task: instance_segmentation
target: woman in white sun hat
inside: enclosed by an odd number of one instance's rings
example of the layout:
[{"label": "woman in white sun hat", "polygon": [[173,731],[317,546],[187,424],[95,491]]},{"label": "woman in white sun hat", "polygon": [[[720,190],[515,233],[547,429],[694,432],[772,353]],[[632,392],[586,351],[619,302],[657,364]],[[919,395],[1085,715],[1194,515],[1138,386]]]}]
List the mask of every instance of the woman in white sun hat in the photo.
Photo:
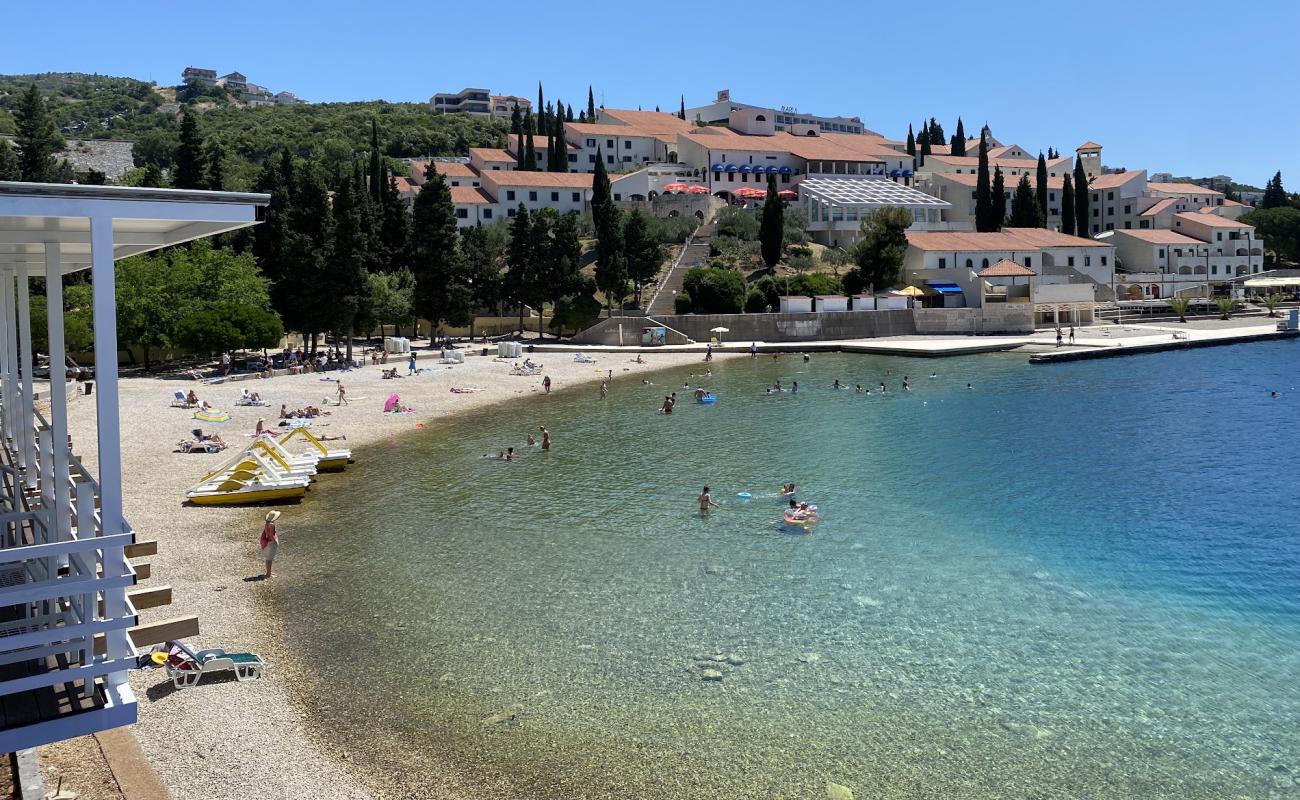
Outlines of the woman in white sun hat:
[{"label": "woman in white sun hat", "polygon": [[279,541],[276,520],[280,517],[282,512],[274,509],[266,515],[265,522],[260,539],[260,557],[265,561],[266,569],[264,578],[269,579],[273,577],[272,566],[278,550]]}]

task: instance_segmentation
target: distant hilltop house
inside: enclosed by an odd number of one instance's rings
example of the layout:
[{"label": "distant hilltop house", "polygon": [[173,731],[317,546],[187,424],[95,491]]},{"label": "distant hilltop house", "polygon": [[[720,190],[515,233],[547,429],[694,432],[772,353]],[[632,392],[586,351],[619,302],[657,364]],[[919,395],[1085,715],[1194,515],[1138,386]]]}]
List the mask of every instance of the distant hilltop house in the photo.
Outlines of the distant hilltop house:
[{"label": "distant hilltop house", "polygon": [[488,118],[510,117],[515,107],[519,108],[522,113],[531,110],[530,100],[521,97],[491,94],[489,90],[478,88],[466,88],[456,93],[437,93],[430,99],[430,109],[435,113],[463,113],[473,116]]},{"label": "distant hilltop house", "polygon": [[293,105],[307,102],[292,92],[284,91],[273,94],[268,88],[249,82],[246,76],[242,73],[235,71],[218,77],[215,70],[188,66],[181,72],[182,83],[224,87],[230,94],[251,107],[259,107],[275,105]]}]

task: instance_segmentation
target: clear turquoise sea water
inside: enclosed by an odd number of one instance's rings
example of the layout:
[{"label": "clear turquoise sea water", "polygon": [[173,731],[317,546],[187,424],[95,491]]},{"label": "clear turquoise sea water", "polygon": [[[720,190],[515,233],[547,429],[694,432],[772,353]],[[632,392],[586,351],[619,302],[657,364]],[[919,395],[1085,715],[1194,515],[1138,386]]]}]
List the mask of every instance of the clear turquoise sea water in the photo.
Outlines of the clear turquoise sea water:
[{"label": "clear turquoise sea water", "polygon": [[[1300,345],[1279,342],[1034,367],[1017,355],[925,360],[830,355],[717,363],[707,385],[721,395],[716,406],[695,405],[681,388],[689,370],[660,373],[653,388],[623,377],[605,402],[592,386],[452,419],[367,451],[348,474],[323,480],[307,504],[288,511],[280,595],[294,644],[322,678],[317,712],[331,736],[418,792],[455,780],[484,787],[481,797],[824,798],[828,781],[851,788],[857,797],[1014,798],[1036,797],[1193,798],[1300,797]],[[782,529],[776,487],[787,480],[822,510],[823,520],[811,536]],[[524,448],[524,435],[540,424],[553,430],[554,451]],[[705,482],[725,506],[704,519],[694,501]],[[765,396],[763,389],[777,379],[800,383],[799,395]],[[870,397],[828,388],[835,378],[872,387]],[[525,449],[515,464],[483,458],[509,445]],[[671,388],[683,399],[671,417],[654,412]]]}]

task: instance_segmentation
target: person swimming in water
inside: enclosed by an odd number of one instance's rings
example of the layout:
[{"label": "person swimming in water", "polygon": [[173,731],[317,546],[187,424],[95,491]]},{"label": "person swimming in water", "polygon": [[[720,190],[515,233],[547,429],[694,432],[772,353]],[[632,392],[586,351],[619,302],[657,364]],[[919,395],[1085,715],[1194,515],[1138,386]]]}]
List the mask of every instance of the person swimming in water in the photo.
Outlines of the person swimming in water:
[{"label": "person swimming in water", "polygon": [[797,393],[798,389],[798,381],[792,381],[791,393],[793,394]]},{"label": "person swimming in water", "polygon": [[864,394],[864,389],[860,383],[855,385],[855,393],[860,394]]},{"label": "person swimming in water", "polygon": [[882,381],[879,386],[879,390],[882,394],[886,392],[886,387],[884,382]]},{"label": "person swimming in water", "polygon": [[[793,495],[796,488],[794,483],[787,484],[783,484],[781,488],[780,494],[784,496]],[[793,500],[790,502],[794,502]]]},{"label": "person swimming in water", "polygon": [[697,401],[701,400],[708,394],[704,388],[697,386],[694,391],[694,396]]}]

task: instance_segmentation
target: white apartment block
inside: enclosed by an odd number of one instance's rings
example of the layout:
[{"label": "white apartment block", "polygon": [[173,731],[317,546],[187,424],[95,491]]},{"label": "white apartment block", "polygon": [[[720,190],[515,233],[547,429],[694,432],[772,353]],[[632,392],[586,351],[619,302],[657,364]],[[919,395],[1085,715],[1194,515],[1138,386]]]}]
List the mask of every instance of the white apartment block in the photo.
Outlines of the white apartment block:
[{"label": "white apartment block", "polygon": [[510,117],[516,105],[523,114],[531,109],[531,103],[525,98],[512,96],[494,95],[486,88],[466,88],[454,93],[438,93],[432,96],[429,103],[431,111],[435,113],[462,113],[477,117],[492,118]]},{"label": "white apartment block", "polygon": [[772,121],[777,131],[791,130],[795,125],[814,126],[823,133],[874,134],[865,128],[859,117],[830,117],[801,113],[793,107],[770,108],[742,103],[731,99],[729,90],[718,90],[714,102],[709,105],[686,109],[687,120],[705,124],[729,121],[732,112],[740,110],[765,112]]}]

